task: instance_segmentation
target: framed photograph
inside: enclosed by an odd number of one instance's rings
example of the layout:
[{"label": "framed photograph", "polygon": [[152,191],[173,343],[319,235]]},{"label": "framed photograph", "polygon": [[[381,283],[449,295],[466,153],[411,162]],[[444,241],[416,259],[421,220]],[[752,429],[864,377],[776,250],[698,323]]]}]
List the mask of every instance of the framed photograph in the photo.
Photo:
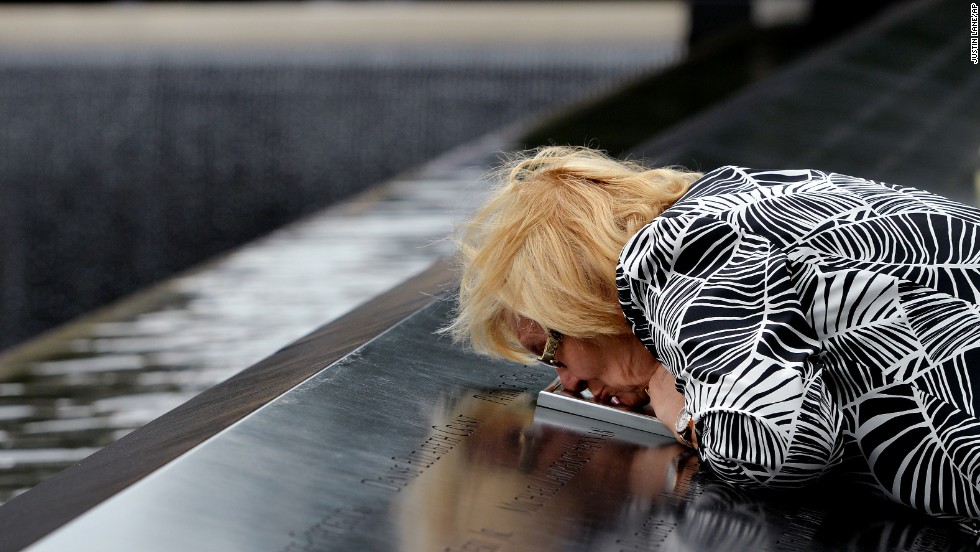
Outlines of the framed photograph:
[{"label": "framed photograph", "polygon": [[597,403],[588,391],[581,393],[573,393],[565,390],[557,377],[548,387],[538,393],[537,407],[560,411],[633,429],[667,437],[673,439],[673,433],[655,417],[649,406],[640,411],[634,411],[621,407]]}]

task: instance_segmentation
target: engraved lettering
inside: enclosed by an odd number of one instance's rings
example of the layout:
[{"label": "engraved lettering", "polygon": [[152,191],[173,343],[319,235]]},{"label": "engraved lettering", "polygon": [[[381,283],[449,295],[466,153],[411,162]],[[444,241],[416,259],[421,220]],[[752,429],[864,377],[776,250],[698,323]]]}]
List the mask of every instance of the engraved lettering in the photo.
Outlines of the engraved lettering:
[{"label": "engraved lettering", "polygon": [[499,531],[487,528],[481,528],[478,532],[471,529],[468,532],[482,535],[488,537],[492,539],[504,540],[508,540],[512,537],[513,533],[506,533]]},{"label": "engraved lettering", "polygon": [[379,477],[380,478],[374,479],[362,479],[361,482],[363,484],[380,488],[394,492],[398,492],[401,490],[400,485],[396,485],[391,483],[391,482]]},{"label": "engraved lettering", "polygon": [[477,399],[497,404],[506,405],[512,402],[516,398],[521,395],[523,391],[504,389],[487,391],[485,394],[476,394],[472,396]]},{"label": "engraved lettering", "polygon": [[394,462],[387,469],[384,475],[373,478],[366,478],[361,480],[361,484],[383,489],[392,492],[399,492],[443,456],[451,451],[465,438],[473,434],[479,427],[480,423],[478,419],[463,415],[458,415],[457,419],[441,427],[437,426],[431,426],[435,433],[429,437],[406,455],[401,455],[389,457]]},{"label": "engraved lettering", "polygon": [[633,552],[655,550],[659,549],[676,527],[676,523],[663,520],[658,518],[648,517],[645,521],[640,530],[634,533],[632,537],[621,539],[617,539],[616,543],[623,546],[619,552]]},{"label": "engraved lettering", "polygon": [[521,372],[499,376],[505,381],[501,385],[505,385],[509,382],[512,382],[515,387],[519,386],[523,390],[527,390],[527,388],[537,386],[538,384],[537,377],[534,373],[526,372]]},{"label": "engraved lettering", "polygon": [[327,514],[316,523],[299,535],[291,531],[289,535],[292,541],[285,547],[280,552],[296,552],[317,549],[317,544],[332,541],[347,534],[372,513],[371,509],[359,507],[348,507],[346,508],[338,508]]},{"label": "engraved lettering", "polygon": [[809,549],[813,538],[818,531],[823,520],[823,513],[808,509],[803,509],[788,518],[790,522],[777,540],[775,550],[786,552]]},{"label": "engraved lettering", "polygon": [[596,452],[601,448],[603,440],[613,436],[613,432],[591,428],[589,432],[592,436],[587,435],[582,436],[574,443],[567,445],[561,456],[545,469],[544,474],[529,474],[525,479],[527,483],[525,490],[511,500],[498,504],[498,508],[527,513],[535,513],[588,463]]},{"label": "engraved lettering", "polygon": [[436,455],[441,456],[447,453],[453,449],[453,445],[443,445],[436,443],[430,442],[426,442],[419,446],[419,449],[425,451],[432,453]]},{"label": "engraved lettering", "polygon": [[442,457],[437,455],[428,454],[417,450],[413,450],[408,455],[390,457],[391,459],[399,463],[403,463],[414,464],[426,467],[430,466]]},{"label": "engraved lettering", "polygon": [[[452,445],[458,444],[463,441],[456,437],[451,436],[447,435],[435,435],[431,437],[425,442],[440,443],[448,443]],[[433,426],[437,431],[443,431],[439,428]]]},{"label": "engraved lettering", "polygon": [[457,548],[448,547],[443,550],[446,552],[493,552],[498,551],[501,545],[478,539],[472,539],[464,543],[463,547]]},{"label": "engraved lettering", "polygon": [[459,415],[457,420],[444,425],[444,427],[432,426],[433,429],[440,432],[463,437],[471,435],[478,427],[479,423],[476,419],[463,415]]},{"label": "engraved lettering", "polygon": [[473,395],[476,399],[497,404],[506,405],[528,391],[529,387],[536,385],[534,374],[525,374],[515,373],[513,374],[503,374],[499,376],[502,381],[498,386],[498,389],[489,390],[482,393]]},{"label": "engraved lettering", "polygon": [[512,534],[481,527],[480,531],[470,530],[468,532],[479,536],[479,538],[472,537],[468,540],[459,548],[446,547],[443,552],[493,552],[499,550],[501,546],[508,544]]}]

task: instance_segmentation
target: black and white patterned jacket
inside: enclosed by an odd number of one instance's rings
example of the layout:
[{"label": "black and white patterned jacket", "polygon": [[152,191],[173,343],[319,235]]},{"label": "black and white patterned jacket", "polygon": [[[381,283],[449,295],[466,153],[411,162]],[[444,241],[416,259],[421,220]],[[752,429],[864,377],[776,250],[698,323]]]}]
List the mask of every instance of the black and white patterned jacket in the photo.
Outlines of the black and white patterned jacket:
[{"label": "black and white patterned jacket", "polygon": [[726,166],[705,175],[673,206],[634,236],[623,250],[617,272],[620,300],[636,335],[673,375],[697,424],[702,460],[724,480],[743,485],[790,487],[802,485],[843,461],[858,459],[859,471],[890,498],[936,516],[980,520],[980,419],[980,316],[980,211],[922,190],[811,170],[758,170]]}]

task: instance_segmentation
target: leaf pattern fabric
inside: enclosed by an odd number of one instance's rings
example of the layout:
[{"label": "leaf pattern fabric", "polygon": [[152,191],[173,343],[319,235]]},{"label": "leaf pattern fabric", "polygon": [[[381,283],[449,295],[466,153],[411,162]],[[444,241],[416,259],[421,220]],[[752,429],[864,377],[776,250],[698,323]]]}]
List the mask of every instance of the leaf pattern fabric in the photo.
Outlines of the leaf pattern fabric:
[{"label": "leaf pattern fabric", "polygon": [[974,523],[980,518],[980,366],[980,210],[916,189],[812,170],[760,170],[729,166],[705,174],[681,199],[634,236],[624,248],[616,271],[620,300],[635,334],[674,376],[697,425],[702,459],[720,478],[737,485],[793,488],[806,484],[844,463],[890,498],[929,514]]}]

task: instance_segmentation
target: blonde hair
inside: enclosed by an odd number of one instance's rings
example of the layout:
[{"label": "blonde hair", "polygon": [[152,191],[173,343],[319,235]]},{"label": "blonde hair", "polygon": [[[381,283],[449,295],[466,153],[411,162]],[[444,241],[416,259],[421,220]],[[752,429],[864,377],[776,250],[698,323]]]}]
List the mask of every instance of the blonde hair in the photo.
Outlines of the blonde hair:
[{"label": "blonde hair", "polygon": [[629,332],[616,296],[615,269],[621,251],[630,237],[683,195],[700,174],[672,168],[651,169],[634,162],[613,160],[602,152],[587,148],[551,146],[518,154],[495,173],[496,187],[488,201],[460,228],[457,237],[462,267],[457,308],[453,322],[443,330],[459,341],[468,339],[477,352],[524,362],[530,358],[515,336],[516,315],[570,336],[588,338]]}]

